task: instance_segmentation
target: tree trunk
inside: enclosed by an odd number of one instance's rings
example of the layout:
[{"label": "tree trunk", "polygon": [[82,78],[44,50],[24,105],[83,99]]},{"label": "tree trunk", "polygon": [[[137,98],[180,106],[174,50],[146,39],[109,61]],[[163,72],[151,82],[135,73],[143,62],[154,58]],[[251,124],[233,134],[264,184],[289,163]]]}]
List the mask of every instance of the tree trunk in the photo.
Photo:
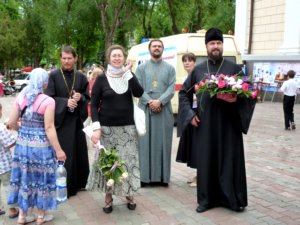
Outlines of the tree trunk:
[{"label": "tree trunk", "polygon": [[172,28],[173,34],[177,34],[180,33],[178,28],[176,24],[176,11],[173,6],[174,6],[174,4],[173,0],[167,0],[167,4],[170,12],[170,15],[172,23]]}]

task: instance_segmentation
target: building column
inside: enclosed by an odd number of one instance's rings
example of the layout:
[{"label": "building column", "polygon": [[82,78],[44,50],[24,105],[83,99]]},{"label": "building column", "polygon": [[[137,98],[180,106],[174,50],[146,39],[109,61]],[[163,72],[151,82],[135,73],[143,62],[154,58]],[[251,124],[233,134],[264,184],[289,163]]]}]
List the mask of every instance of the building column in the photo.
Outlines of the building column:
[{"label": "building column", "polygon": [[285,0],[285,17],[284,34],[283,43],[279,51],[281,53],[295,54],[299,54],[300,52],[300,28],[299,17],[300,1],[298,0]]},{"label": "building column", "polygon": [[235,25],[235,29],[234,33],[235,39],[237,43],[237,46],[241,53],[243,55],[248,53],[248,42],[247,38],[249,34],[248,28],[249,26],[247,22],[248,18],[248,1],[242,0],[236,0]]}]

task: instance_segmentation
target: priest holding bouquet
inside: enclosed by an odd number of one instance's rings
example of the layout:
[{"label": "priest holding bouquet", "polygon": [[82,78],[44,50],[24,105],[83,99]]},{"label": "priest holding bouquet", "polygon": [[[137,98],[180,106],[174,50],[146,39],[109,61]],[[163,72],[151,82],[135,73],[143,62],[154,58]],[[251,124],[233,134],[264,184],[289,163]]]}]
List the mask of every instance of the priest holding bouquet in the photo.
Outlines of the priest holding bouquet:
[{"label": "priest holding bouquet", "polygon": [[[203,84],[212,80],[218,80],[216,84],[207,83],[206,85],[220,85],[226,81],[231,82],[229,78],[233,76],[232,82],[235,81],[235,85],[243,85],[236,77],[243,76],[242,68],[236,64],[228,60],[223,57],[223,34],[218,28],[211,28],[206,32],[205,41],[207,52],[207,60],[197,65],[191,74],[184,83],[182,88],[179,93],[179,109],[177,126],[179,136],[186,128],[189,123],[196,128],[191,137],[191,151],[197,151],[197,189],[197,198],[198,206],[196,211],[200,213],[214,207],[225,207],[241,213],[247,205],[247,189],[243,139],[243,133],[247,134],[256,103],[255,94],[250,92],[246,94],[245,86],[239,91],[237,86],[232,87],[237,89],[235,94],[231,90],[228,95],[224,89],[217,93],[210,93],[208,89],[203,91],[199,91],[199,84]],[[193,110],[190,103],[195,92],[198,100],[197,111]]]}]

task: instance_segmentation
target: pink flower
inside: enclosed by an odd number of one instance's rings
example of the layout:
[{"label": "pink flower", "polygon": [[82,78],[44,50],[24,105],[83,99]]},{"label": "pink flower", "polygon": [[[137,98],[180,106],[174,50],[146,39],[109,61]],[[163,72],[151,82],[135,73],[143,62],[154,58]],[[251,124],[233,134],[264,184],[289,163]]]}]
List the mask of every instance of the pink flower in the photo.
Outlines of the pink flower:
[{"label": "pink flower", "polygon": [[251,95],[252,99],[256,99],[257,97],[258,91],[256,89],[254,92],[253,91]]},{"label": "pink flower", "polygon": [[223,88],[226,86],[226,82],[224,80],[220,80],[218,83],[218,88],[222,89]]},{"label": "pink flower", "polygon": [[199,87],[202,87],[204,84],[203,80],[202,82],[201,80],[198,84]]},{"label": "pink flower", "polygon": [[201,93],[205,91],[207,91],[212,97],[216,94],[222,94],[227,93],[225,94],[231,95],[233,94],[248,98],[248,97],[255,98],[256,98],[257,94],[257,92],[253,92],[252,87],[253,86],[249,84],[245,78],[240,77],[236,75],[228,75],[220,74],[218,75],[212,75],[211,74],[210,79],[205,79],[205,81],[199,81],[194,87],[196,93]]},{"label": "pink flower", "polygon": [[250,86],[246,83],[243,83],[242,86],[242,90],[244,91],[248,91],[249,87]]},{"label": "pink flower", "polygon": [[223,80],[225,77],[225,75],[224,74],[220,74],[219,77],[219,79]]}]

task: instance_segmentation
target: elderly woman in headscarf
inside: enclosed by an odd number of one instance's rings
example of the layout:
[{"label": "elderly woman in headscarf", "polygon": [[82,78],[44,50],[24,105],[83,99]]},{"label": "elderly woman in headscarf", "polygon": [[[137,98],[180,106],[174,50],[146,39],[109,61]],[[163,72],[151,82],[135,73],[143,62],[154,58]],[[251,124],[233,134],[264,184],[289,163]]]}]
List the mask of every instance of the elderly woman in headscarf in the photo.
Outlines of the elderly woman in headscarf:
[{"label": "elderly woman in headscarf", "polygon": [[[57,167],[57,161],[65,161],[66,157],[65,153],[62,149],[58,141],[54,124],[54,117],[55,103],[54,99],[42,93],[47,86],[48,80],[48,74],[44,69],[36,68],[30,74],[29,84],[21,91],[17,98],[7,123],[8,128],[12,128],[18,131],[18,137],[14,152],[10,184],[10,190],[8,198],[8,204],[18,203],[20,212],[19,211],[18,224],[25,224],[37,220],[36,223],[41,224],[53,219],[53,215],[45,215],[45,211],[56,209],[57,206],[56,195],[55,172]],[[37,219],[31,212],[34,207],[37,207]],[[20,124],[17,123],[21,120]]]}]

